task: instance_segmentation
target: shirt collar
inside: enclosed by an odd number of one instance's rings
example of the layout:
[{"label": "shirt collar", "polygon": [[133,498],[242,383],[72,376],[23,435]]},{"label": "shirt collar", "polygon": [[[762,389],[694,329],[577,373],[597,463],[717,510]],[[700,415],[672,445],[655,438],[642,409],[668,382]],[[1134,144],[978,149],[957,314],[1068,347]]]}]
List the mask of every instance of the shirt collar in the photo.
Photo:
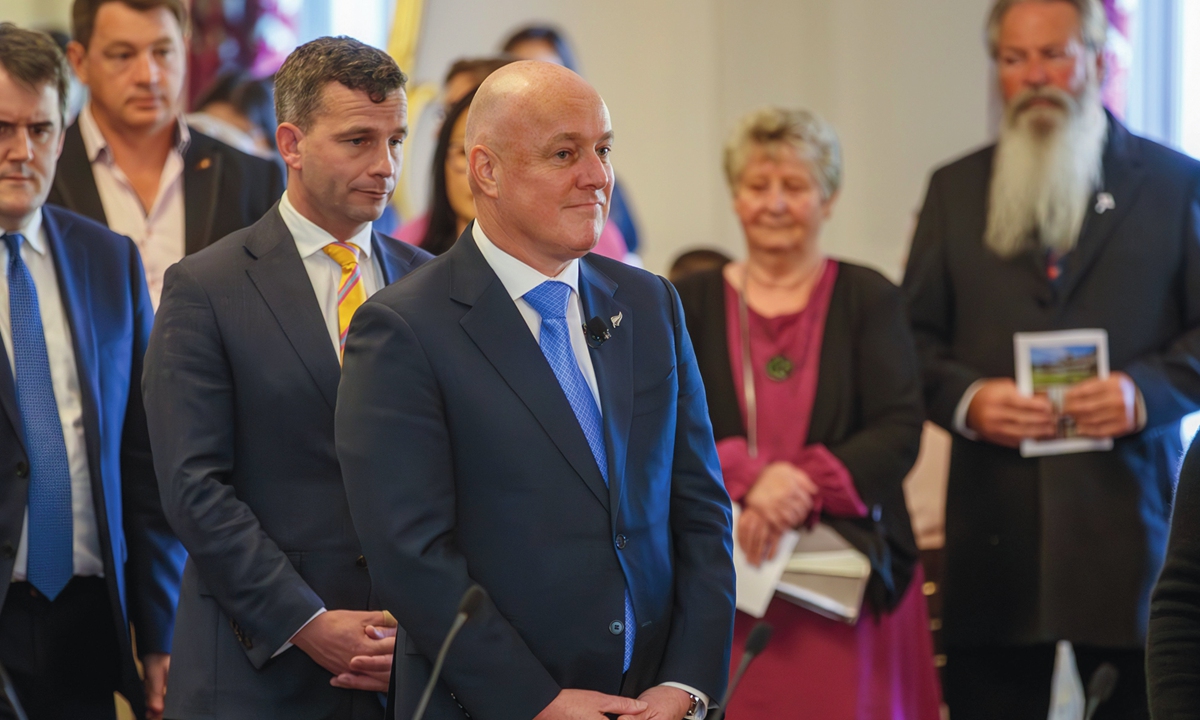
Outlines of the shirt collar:
[{"label": "shirt collar", "polygon": [[490,240],[477,220],[473,222],[472,236],[486,261],[499,278],[510,296],[514,300],[522,297],[528,292],[548,280],[554,280],[567,284],[576,295],[578,294],[579,260],[574,258],[558,276],[552,278],[545,275],[499,248]]},{"label": "shirt collar", "polygon": [[[279,211],[285,224],[292,235],[302,258],[306,258],[324,249],[328,245],[339,241],[324,229],[300,213],[290,201],[288,193],[284,192],[279,204]],[[371,223],[367,223],[364,229],[346,241],[358,247],[363,256],[371,258],[373,229]]]},{"label": "shirt collar", "polygon": [[[42,211],[39,208],[38,212],[33,213],[29,219],[20,227],[14,232],[23,236],[26,244],[40,255],[44,255],[46,251],[46,246],[44,236],[42,231],[43,227]],[[6,231],[0,230],[0,234],[7,234]]]},{"label": "shirt collar", "polygon": [[[109,143],[99,128],[91,111],[91,105],[90,101],[84,105],[78,120],[80,130],[89,162],[95,163],[103,152],[103,161],[108,162],[112,159],[109,150]],[[185,153],[191,139],[191,134],[182,116],[176,118],[175,151],[182,157]]]}]

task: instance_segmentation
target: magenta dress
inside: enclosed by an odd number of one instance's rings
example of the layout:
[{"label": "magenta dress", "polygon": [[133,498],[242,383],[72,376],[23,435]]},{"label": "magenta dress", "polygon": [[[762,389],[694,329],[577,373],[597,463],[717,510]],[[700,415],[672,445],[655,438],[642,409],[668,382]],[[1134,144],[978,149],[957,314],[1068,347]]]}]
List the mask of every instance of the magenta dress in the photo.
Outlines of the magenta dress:
[{"label": "magenta dress", "polygon": [[[773,599],[764,619],[775,627],[771,643],[746,674],[726,714],[729,720],[939,720],[941,695],[935,668],[927,607],[921,590],[924,577],[919,565],[898,608],[877,618],[865,607],[856,626],[831,620],[782,599]],[[822,445],[807,445],[810,417],[816,393],[824,325],[839,265],[829,259],[806,308],[799,313],[767,319],[748,309],[757,401],[758,458],[750,458],[744,437],[730,437],[717,444],[727,488],[733,501],[740,502],[762,470],[772,462],[789,461],[807,472],[821,490],[814,514],[864,518],[867,511],[845,466]],[[737,291],[726,282],[726,312],[730,358],[736,388],[742,388],[741,325]],[[733,668],[738,665],[747,635],[758,620],[738,611],[735,620]],[[785,381],[767,379],[766,361],[781,353],[794,361],[794,371]],[[745,394],[741,394],[742,421],[746,420]]]}]

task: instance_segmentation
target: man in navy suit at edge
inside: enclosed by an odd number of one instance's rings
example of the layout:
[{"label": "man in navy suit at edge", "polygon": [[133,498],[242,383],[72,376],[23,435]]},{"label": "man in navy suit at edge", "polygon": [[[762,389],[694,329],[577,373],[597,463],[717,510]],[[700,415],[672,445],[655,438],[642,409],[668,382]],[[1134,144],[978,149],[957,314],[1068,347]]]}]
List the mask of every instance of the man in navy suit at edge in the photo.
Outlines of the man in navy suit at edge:
[{"label": "man in navy suit at edge", "polygon": [[[67,68],[51,37],[0,23],[0,263],[6,275],[0,286],[0,474],[0,660],[26,713],[37,720],[115,718],[114,690],[125,695],[138,717],[161,718],[184,551],[166,524],[155,479],[139,382],[153,314],[139,255],[132,241],[82,216],[45,204],[63,145]],[[17,717],[0,692],[0,719]],[[134,651],[141,657],[145,680],[139,678]]]}]

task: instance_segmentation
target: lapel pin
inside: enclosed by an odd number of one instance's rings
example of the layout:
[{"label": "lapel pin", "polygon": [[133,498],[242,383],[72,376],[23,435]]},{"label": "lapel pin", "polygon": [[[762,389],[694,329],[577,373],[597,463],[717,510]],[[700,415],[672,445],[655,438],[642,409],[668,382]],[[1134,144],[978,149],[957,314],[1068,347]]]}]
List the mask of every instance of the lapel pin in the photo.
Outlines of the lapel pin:
[{"label": "lapel pin", "polygon": [[205,170],[209,168],[212,164],[212,160],[206,156],[197,163],[197,170]]},{"label": "lapel pin", "polygon": [[615,328],[620,326],[620,324],[623,319],[623,312],[619,312],[618,314],[610,318],[612,326]]},{"label": "lapel pin", "polygon": [[1095,212],[1098,214],[1103,214],[1107,211],[1116,209],[1115,200],[1111,193],[1106,192],[1102,192],[1097,195],[1095,207]]}]

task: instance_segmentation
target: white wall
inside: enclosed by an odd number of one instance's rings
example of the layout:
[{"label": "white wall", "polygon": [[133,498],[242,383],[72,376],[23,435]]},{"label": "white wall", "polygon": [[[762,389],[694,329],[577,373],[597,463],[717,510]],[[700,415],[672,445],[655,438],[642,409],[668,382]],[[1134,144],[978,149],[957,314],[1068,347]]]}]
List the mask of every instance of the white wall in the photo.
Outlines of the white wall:
[{"label": "white wall", "polygon": [[[646,266],[661,273],[681,250],[700,245],[719,246],[738,255],[742,244],[720,168],[722,141],[740,114],[767,103],[806,107],[827,117],[841,133],[846,161],[845,188],[824,240],[829,252],[872,265],[898,279],[927,176],[933,166],[987,141],[990,77],[981,32],[989,0],[607,0],[427,0],[423,40],[416,68],[407,68],[417,81],[437,82],[454,58],[492,53],[508,31],[528,20],[549,20],[563,27],[573,39],[584,72],[608,101],[618,139],[614,161],[642,222]],[[31,25],[66,24],[71,0],[0,0],[0,17]],[[428,148],[411,147],[409,158],[415,178],[427,176]]]},{"label": "white wall", "polygon": [[644,229],[646,266],[662,272],[676,253],[695,245],[714,245],[740,254],[741,242],[720,169],[722,140],[742,113],[767,103],[806,107],[823,115],[838,128],[844,144],[847,179],[834,221],[827,227],[826,246],[833,253],[873,265],[898,279],[928,172],[936,164],[987,141],[990,78],[981,34],[988,0],[613,0],[603,3],[574,0],[513,0],[485,3],[474,0],[437,0],[429,2],[416,80],[436,80],[454,58],[491,52],[509,30],[526,20],[549,20],[565,28],[574,40],[583,71],[608,101],[618,137],[614,163],[634,202]]}]

